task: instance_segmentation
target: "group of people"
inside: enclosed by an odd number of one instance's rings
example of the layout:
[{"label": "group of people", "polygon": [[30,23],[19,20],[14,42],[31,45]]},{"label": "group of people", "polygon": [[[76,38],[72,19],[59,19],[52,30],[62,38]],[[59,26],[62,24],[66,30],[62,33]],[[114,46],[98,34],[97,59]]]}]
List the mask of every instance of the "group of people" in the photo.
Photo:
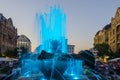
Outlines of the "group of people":
[{"label": "group of people", "polygon": [[105,63],[103,62],[98,62],[100,61],[96,62],[95,70],[100,73],[104,76],[110,80],[120,80],[120,60],[116,61],[113,61]]},{"label": "group of people", "polygon": [[111,68],[119,75],[120,75],[120,60],[113,62],[109,62],[108,64],[110,67]]},{"label": "group of people", "polygon": [[16,61],[0,61],[0,70],[1,74],[4,73],[9,73],[7,74],[11,73],[14,68],[17,68],[18,64],[18,62]]}]

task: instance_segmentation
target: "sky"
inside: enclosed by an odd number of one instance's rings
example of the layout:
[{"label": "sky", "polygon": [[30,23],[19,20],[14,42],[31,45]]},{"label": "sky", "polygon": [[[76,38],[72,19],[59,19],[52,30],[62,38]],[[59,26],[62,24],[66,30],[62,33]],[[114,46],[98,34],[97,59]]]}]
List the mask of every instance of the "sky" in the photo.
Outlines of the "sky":
[{"label": "sky", "polygon": [[93,47],[94,37],[97,31],[102,29],[103,27],[111,22],[111,18],[115,16],[116,11],[119,6],[120,8],[120,0],[0,0],[0,13],[1,13],[7,18],[11,17],[13,21],[14,26],[16,27],[18,31],[18,35],[24,34],[25,35],[31,40],[32,44],[32,51],[40,44],[38,41],[38,35],[36,35],[35,25],[36,21],[35,17],[36,13],[40,13],[49,12],[50,7],[56,5],[60,5],[60,6],[64,11],[66,13],[67,19],[67,35],[68,43],[74,45],[75,45],[75,53],[77,53],[81,50],[83,50],[88,49]]}]

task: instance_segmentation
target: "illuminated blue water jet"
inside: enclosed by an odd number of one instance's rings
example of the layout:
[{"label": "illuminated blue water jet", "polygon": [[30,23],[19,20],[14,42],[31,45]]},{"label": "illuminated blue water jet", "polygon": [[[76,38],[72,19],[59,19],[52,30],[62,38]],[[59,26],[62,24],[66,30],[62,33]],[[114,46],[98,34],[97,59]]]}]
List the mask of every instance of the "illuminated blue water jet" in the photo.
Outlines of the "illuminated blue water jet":
[{"label": "illuminated blue water jet", "polygon": [[46,52],[55,53],[67,53],[67,45],[66,30],[66,15],[63,10],[59,7],[58,8],[56,7],[51,7],[50,9],[50,13],[38,14],[36,15],[38,20],[37,20],[39,25],[38,26],[40,29],[41,38],[40,36],[41,39],[41,50],[45,50]]}]

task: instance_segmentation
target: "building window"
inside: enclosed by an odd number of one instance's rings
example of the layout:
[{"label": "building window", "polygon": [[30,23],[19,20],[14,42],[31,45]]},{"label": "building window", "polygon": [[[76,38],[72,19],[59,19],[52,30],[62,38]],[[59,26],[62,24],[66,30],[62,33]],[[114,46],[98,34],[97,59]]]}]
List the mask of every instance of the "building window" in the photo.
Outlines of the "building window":
[{"label": "building window", "polygon": [[112,33],[110,31],[110,36],[112,36]]},{"label": "building window", "polygon": [[117,37],[118,40],[120,40],[120,33]]},{"label": "building window", "polygon": [[120,44],[118,44],[118,48],[120,48]]},{"label": "building window", "polygon": [[115,43],[115,40],[112,42]]},{"label": "building window", "polygon": [[115,30],[113,28],[113,36],[115,34]]},{"label": "building window", "polygon": [[117,31],[120,31],[120,25],[118,26],[117,27]]}]

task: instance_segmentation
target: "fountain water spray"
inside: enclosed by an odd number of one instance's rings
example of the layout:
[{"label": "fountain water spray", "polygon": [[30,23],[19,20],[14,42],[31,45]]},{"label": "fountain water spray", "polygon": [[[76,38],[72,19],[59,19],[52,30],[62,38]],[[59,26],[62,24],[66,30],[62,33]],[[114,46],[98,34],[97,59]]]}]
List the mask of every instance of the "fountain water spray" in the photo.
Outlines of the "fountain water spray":
[{"label": "fountain water spray", "polygon": [[[39,14],[38,13],[36,14],[38,25],[38,29],[40,29],[41,41],[38,54],[36,54],[37,55],[40,55],[37,57],[34,56],[36,55],[35,54],[31,54],[28,53],[22,56],[21,67],[21,75],[19,76],[22,76],[26,78],[31,78],[36,79],[36,78],[41,80],[42,77],[42,79],[55,80],[67,80],[64,78],[70,79],[68,78],[72,78],[74,80],[79,79],[77,78],[81,79],[81,77],[83,70],[82,64],[82,60],[77,60],[67,54],[67,46],[66,29],[66,15],[63,10],[59,7],[54,6],[56,7],[50,7],[50,11],[49,13]],[[42,56],[42,57],[39,58],[39,56]],[[34,76],[38,75],[37,76],[37,77]],[[68,56],[70,57],[65,57]],[[75,75],[70,75],[73,74]],[[39,54],[40,53],[42,54]]]},{"label": "fountain water spray", "polygon": [[63,10],[59,7],[58,8],[54,7],[51,7],[50,9],[50,13],[38,14],[36,15],[38,20],[37,19],[39,26],[37,27],[41,27],[40,28],[41,33],[40,31],[41,38],[41,50],[45,50],[46,52],[55,53],[67,53],[67,45],[66,30],[66,15]]}]

